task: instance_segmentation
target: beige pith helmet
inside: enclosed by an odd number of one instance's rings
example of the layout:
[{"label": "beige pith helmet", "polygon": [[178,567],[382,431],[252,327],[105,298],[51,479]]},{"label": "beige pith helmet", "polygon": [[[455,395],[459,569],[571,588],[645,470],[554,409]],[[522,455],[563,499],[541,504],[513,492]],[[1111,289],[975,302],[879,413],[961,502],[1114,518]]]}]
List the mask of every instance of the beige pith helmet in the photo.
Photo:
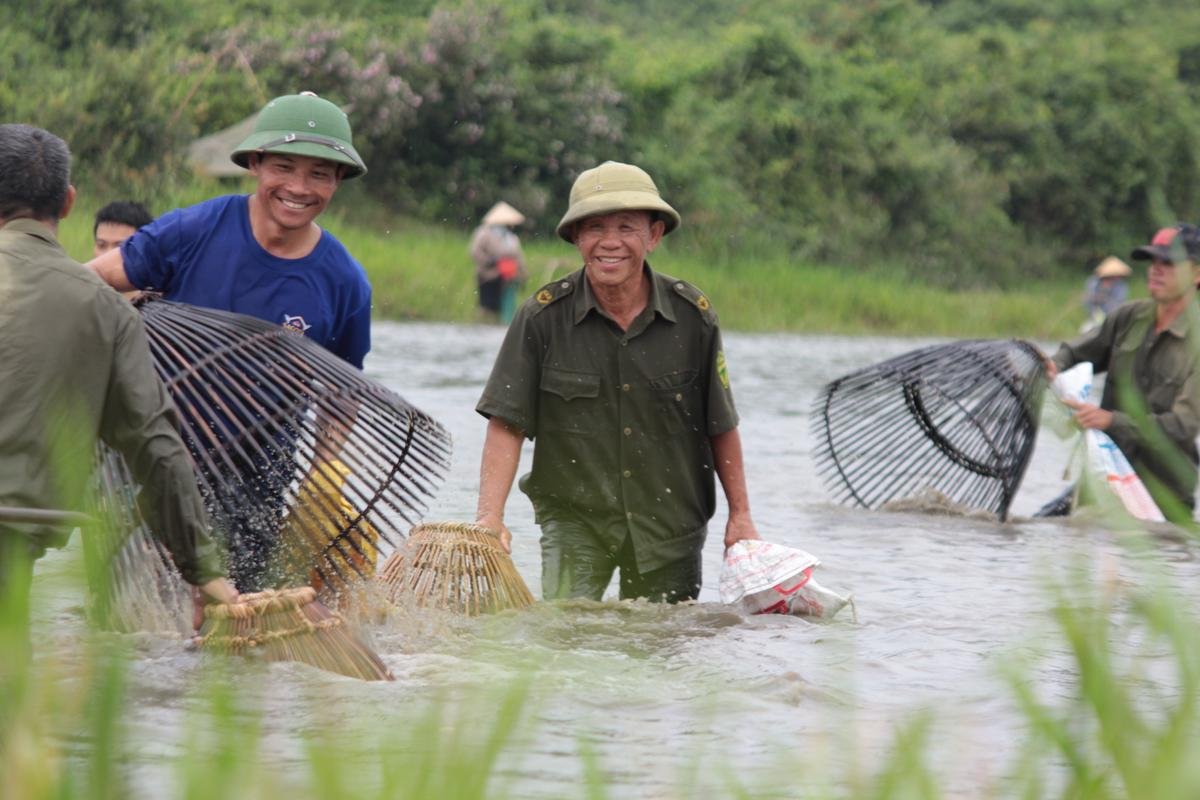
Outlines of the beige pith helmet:
[{"label": "beige pith helmet", "polygon": [[573,243],[572,232],[573,223],[586,217],[626,210],[643,210],[655,213],[665,224],[665,235],[680,226],[680,215],[662,199],[654,182],[645,171],[633,165],[611,161],[605,163],[581,173],[574,183],[570,193],[569,208],[555,230],[562,239]]},{"label": "beige pith helmet", "polygon": [[1122,260],[1114,256],[1110,256],[1101,261],[1094,271],[1095,276],[1100,278],[1119,277],[1129,277],[1132,273],[1132,269]]},{"label": "beige pith helmet", "polygon": [[524,215],[510,205],[503,201],[499,201],[485,215],[482,220],[482,224],[489,225],[516,226],[522,224],[525,220]]}]

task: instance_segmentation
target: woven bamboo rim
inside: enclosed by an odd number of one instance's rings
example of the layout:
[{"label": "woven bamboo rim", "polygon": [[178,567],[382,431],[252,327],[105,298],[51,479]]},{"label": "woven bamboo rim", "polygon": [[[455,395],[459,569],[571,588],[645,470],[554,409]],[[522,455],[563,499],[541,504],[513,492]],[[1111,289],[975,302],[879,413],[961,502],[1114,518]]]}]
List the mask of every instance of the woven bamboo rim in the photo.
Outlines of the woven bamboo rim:
[{"label": "woven bamboo rim", "polygon": [[504,551],[495,531],[484,526],[473,523],[447,521],[423,523],[414,526],[410,533],[410,540],[414,539],[419,542],[454,535],[465,537],[466,543],[476,545],[483,549]]},{"label": "woven bamboo rim", "polygon": [[311,585],[278,590],[266,590],[261,592],[241,595],[240,602],[233,604],[212,604],[205,607],[204,612],[205,617],[211,619],[245,619],[273,612],[293,610],[298,609],[316,600],[316,591]]},{"label": "woven bamboo rim", "polygon": [[[234,604],[215,604],[204,607],[205,618],[216,620],[249,620],[283,612],[296,612],[316,599],[316,591],[311,585],[278,590],[268,590],[241,596],[241,602]],[[236,649],[261,646],[272,642],[339,626],[343,623],[340,617],[334,616],[318,621],[312,621],[297,613],[291,626],[279,629],[254,631],[253,635],[223,634],[215,630],[199,639],[200,646]]]}]

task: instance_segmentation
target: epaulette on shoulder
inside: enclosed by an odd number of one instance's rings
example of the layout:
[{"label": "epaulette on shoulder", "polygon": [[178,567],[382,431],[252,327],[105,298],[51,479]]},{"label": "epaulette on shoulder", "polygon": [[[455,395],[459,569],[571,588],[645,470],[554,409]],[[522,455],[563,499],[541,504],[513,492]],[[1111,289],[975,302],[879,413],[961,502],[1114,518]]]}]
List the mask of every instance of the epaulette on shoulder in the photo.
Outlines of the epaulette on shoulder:
[{"label": "epaulette on shoulder", "polygon": [[717,315],[706,295],[697,287],[684,281],[676,280],[672,285],[676,293],[682,297],[700,313],[704,321],[711,325],[716,323]]},{"label": "epaulette on shoulder", "polygon": [[542,286],[533,296],[533,314],[539,313],[543,309],[557,301],[570,295],[574,289],[574,285],[571,281],[564,279],[557,279]]}]

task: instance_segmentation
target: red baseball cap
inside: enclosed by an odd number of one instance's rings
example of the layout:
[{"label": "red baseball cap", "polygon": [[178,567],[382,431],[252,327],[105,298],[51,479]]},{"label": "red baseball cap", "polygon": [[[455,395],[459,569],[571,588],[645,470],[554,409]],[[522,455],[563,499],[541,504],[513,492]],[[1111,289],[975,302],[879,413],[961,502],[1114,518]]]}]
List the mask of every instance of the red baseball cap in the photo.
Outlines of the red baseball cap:
[{"label": "red baseball cap", "polygon": [[1160,260],[1172,263],[1191,259],[1195,260],[1200,254],[1200,229],[1188,224],[1181,223],[1173,226],[1159,229],[1154,235],[1149,245],[1140,246],[1132,251],[1131,258],[1135,260]]}]

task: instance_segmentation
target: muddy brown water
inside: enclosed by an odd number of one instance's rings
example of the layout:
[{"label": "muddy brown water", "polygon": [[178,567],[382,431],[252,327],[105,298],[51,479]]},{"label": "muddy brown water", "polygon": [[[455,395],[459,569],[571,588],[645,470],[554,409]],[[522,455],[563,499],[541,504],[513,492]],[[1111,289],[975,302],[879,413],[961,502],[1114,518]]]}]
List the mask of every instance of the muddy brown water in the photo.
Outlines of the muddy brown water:
[{"label": "muddy brown water", "polygon": [[[362,684],[293,664],[244,664],[245,681],[262,687],[263,756],[274,769],[302,768],[304,735],[338,729],[383,737],[426,702],[447,703],[447,719],[470,726],[483,690],[529,675],[531,689],[519,737],[502,759],[496,786],[517,797],[583,797],[581,747],[594,751],[611,797],[717,797],[728,773],[750,786],[836,785],[855,773],[869,772],[889,750],[896,728],[928,708],[935,720],[927,756],[949,795],[969,797],[998,784],[1018,753],[1025,725],[999,669],[1013,657],[1038,657],[1030,675],[1043,699],[1066,700],[1074,672],[1051,620],[1049,587],[1081,567],[1088,583],[1133,586],[1158,571],[1194,606],[1200,573],[1189,544],[1156,536],[1150,549],[1133,556],[1101,519],[1031,520],[1029,515],[1062,487],[1067,446],[1043,429],[1008,523],[926,507],[904,512],[871,512],[834,505],[812,469],[808,409],[824,383],[859,367],[932,342],[924,340],[729,333],[725,343],[738,406],[754,517],[764,538],[809,550],[822,559],[816,575],[825,586],[854,595],[857,620],[845,612],[825,625],[783,616],[747,617],[718,603],[717,581],[722,553],[723,505],[710,527],[700,603],[675,607],[615,602],[540,604],[530,611],[471,620],[403,610],[366,631],[398,680],[390,684]],[[378,323],[366,371],[442,422],[454,435],[453,465],[425,519],[471,519],[485,422],[472,411],[504,332],[498,327]],[[143,797],[168,794],[177,776],[170,760],[185,749],[196,689],[211,662],[167,635],[127,636],[135,654],[124,717],[137,748],[125,767]],[[41,560],[36,588],[39,658],[72,659],[83,622],[79,591],[67,582],[78,555],[76,546]],[[539,594],[539,541],[527,499],[514,489],[506,517],[515,535],[513,560],[535,594]],[[360,772],[378,772],[368,759]]]}]

